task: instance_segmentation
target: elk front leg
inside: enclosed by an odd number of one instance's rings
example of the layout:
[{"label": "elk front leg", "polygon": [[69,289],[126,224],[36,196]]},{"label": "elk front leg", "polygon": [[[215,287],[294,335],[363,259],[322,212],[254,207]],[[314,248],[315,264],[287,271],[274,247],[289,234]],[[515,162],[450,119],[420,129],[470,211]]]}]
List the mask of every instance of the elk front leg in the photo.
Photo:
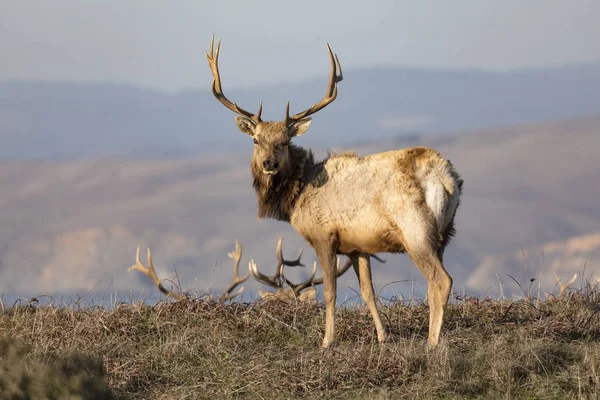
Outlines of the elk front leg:
[{"label": "elk front leg", "polygon": [[372,278],[370,262],[370,258],[368,254],[364,253],[360,253],[359,255],[353,254],[355,255],[350,256],[356,274],[359,280],[361,295],[368,307],[372,316],[377,331],[378,341],[380,343],[385,341],[386,335],[377,310],[372,282]]},{"label": "elk front leg", "polygon": [[326,319],[325,334],[322,345],[323,348],[327,348],[334,340],[335,331],[334,326],[334,319],[337,285],[336,256],[335,251],[330,247],[317,249],[317,255],[322,269],[324,293],[324,298],[326,310]]}]

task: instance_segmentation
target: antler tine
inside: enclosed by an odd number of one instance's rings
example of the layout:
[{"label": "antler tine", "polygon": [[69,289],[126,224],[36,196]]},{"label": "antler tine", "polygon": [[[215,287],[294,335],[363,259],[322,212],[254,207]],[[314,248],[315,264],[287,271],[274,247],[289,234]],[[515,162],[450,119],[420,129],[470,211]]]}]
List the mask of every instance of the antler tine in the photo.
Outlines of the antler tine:
[{"label": "antler tine", "polygon": [[337,260],[337,277],[341,276],[342,275],[352,266],[352,262],[351,259],[347,259],[343,266],[340,269],[340,257],[338,257]]},{"label": "antler tine", "polygon": [[577,277],[577,274],[573,274],[575,275],[567,282],[563,284],[561,279],[557,276],[555,275],[558,284],[560,289],[559,290],[559,297],[561,297],[565,294],[567,290],[575,281]]},{"label": "antler tine", "polygon": [[[341,258],[337,256],[337,261],[336,266],[337,264],[336,273],[336,277],[338,277],[342,275],[352,266],[352,262],[351,259],[347,259],[343,266],[340,269],[340,262]],[[313,281],[313,285],[319,285],[323,283],[323,277],[316,279]]]},{"label": "antler tine", "polygon": [[386,263],[386,260],[381,259],[381,258],[374,254],[371,254],[370,257],[374,258],[376,260],[381,263]]},{"label": "antler tine", "polygon": [[241,108],[234,101],[233,103],[225,97],[222,88],[219,70],[218,67],[218,59],[221,41],[220,38],[215,49],[214,48],[214,32],[211,38],[210,52],[207,52],[206,55],[213,77],[212,91],[214,96],[225,106],[232,111],[238,114],[243,115],[251,119],[256,123],[262,122],[261,118],[262,108],[262,100],[260,104],[258,113],[254,114]]},{"label": "antler tine", "polygon": [[186,295],[168,290],[162,284],[156,273],[154,268],[150,248],[147,249],[147,257],[148,267],[146,267],[141,263],[140,258],[140,247],[138,246],[136,253],[136,264],[132,265],[128,270],[137,270],[143,273],[148,276],[162,293],[167,296],[175,298],[177,300],[181,300],[189,298]]},{"label": "antler tine", "polygon": [[[337,54],[334,54],[331,49],[329,43],[326,43],[330,57],[331,62],[332,64],[332,68],[330,74],[330,79],[328,87],[326,94],[327,97],[333,97],[334,100],[337,95],[337,83],[343,80],[343,75],[341,67]],[[339,74],[337,73],[339,69]]]},{"label": "antler tine", "polygon": [[239,266],[242,255],[242,247],[238,239],[235,237],[235,249],[233,252],[229,252],[228,256],[233,259],[233,280],[230,285],[219,298],[219,300],[224,301],[232,299],[242,294],[244,288],[242,287],[234,295],[229,293],[234,289],[240,284],[244,282],[248,279],[251,274],[250,269],[247,274],[240,278],[239,275]]},{"label": "antler tine", "polygon": [[300,294],[301,291],[308,287],[312,285],[317,271],[317,264],[318,263],[314,262],[313,269],[311,273],[311,276],[306,280],[298,284],[294,284],[290,281],[282,274],[282,276],[286,283],[293,291],[296,297]]},{"label": "antler tine", "polygon": [[[340,267],[340,262],[341,258],[337,256],[337,268],[336,277],[339,277],[343,275],[352,265],[352,261],[348,258],[344,264],[344,265]],[[368,255],[381,263],[385,263],[386,261],[375,255],[373,254]],[[318,278],[313,281],[313,285],[319,285],[323,283],[323,278]]]},{"label": "antler tine", "polygon": [[249,268],[251,272],[255,279],[264,284],[278,290],[282,289],[282,283],[279,277],[281,273],[283,267],[282,263],[278,268],[277,273],[274,277],[267,276],[261,273],[258,269],[257,265],[252,258],[249,263]]},{"label": "antler tine", "polygon": [[236,293],[227,295],[223,294],[223,295],[219,297],[219,301],[223,302],[226,301],[231,300],[239,296],[243,293],[244,289],[243,285]]},{"label": "antler tine", "polygon": [[283,276],[283,270],[285,266],[305,266],[301,262],[302,250],[300,250],[298,257],[292,260],[286,260],[283,255],[283,237],[280,237],[278,241],[276,252],[277,265],[275,275],[269,276],[262,274],[258,269],[258,267],[254,260],[251,260],[249,266],[252,274],[256,280],[279,291],[284,291],[284,283],[288,284],[291,288],[294,285]]},{"label": "antler tine", "polygon": [[291,267],[298,266],[303,266],[305,265],[301,263],[302,249],[300,249],[297,259],[293,260],[285,260],[283,256],[282,243],[283,245],[283,237],[280,237],[278,241],[276,253],[277,260],[278,262],[278,266],[280,265],[291,266]]},{"label": "antler tine", "polygon": [[311,107],[304,111],[296,114],[290,117],[289,114],[289,101],[286,107],[286,117],[284,121],[286,125],[304,118],[319,111],[335,100],[337,97],[337,84],[343,80],[343,75],[340,62],[336,54],[333,53],[328,43],[327,44],[327,48],[330,56],[331,68],[330,77],[325,97],[319,102],[312,105]]}]

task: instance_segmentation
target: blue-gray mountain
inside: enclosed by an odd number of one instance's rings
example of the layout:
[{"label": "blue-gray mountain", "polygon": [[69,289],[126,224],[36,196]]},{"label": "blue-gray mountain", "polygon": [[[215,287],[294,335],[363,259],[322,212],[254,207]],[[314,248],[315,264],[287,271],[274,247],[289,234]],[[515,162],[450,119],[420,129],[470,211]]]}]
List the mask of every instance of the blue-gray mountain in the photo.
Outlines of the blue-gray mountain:
[{"label": "blue-gray mountain", "polygon": [[[275,269],[275,248],[278,236],[285,235],[284,254],[292,258],[300,246],[305,248],[303,259],[308,266],[316,257],[304,240],[289,225],[277,221],[256,219],[257,207],[249,166],[251,149],[223,154],[208,154],[184,158],[115,157],[65,161],[0,161],[0,294],[100,294],[116,289],[121,296],[146,286],[156,299],[157,291],[146,277],[126,270],[134,261],[135,250],[138,245],[151,247],[159,276],[167,279],[177,271],[183,288],[195,288],[202,294],[211,286],[217,292],[225,288],[231,278],[231,261],[226,255],[233,247],[233,238],[238,237],[244,246],[243,269],[253,257],[263,272],[272,274]],[[457,235],[448,247],[444,260],[460,293],[465,288],[475,294],[498,289],[496,275],[508,286],[510,273],[526,286],[541,271],[543,282],[542,291],[551,291],[555,273],[565,280],[585,269],[586,277],[600,275],[600,160],[600,115],[582,118],[477,131],[465,134],[407,140],[377,140],[352,146],[360,155],[421,144],[439,149],[443,156],[450,159],[465,181],[462,203],[456,218]],[[406,281],[387,287],[385,296],[399,291],[424,296],[427,289],[409,257],[385,254],[386,264],[373,263],[374,282],[378,288],[395,280]],[[357,295],[348,286],[357,287],[356,277],[351,272],[340,279],[340,298]],[[290,268],[287,274],[294,280],[307,279],[308,268]],[[232,130],[232,143],[249,139]],[[260,286],[249,280],[245,285],[248,294]],[[515,285],[504,290],[507,294],[521,292]],[[317,159],[326,152],[318,148]],[[10,296],[3,299],[5,304],[12,303]]]},{"label": "blue-gray mountain", "polygon": [[[507,72],[485,72],[468,70],[380,69],[345,70],[338,100],[315,118],[310,134],[302,138],[302,144],[326,147],[366,140],[390,138],[402,135],[419,135],[438,134],[513,123],[563,118],[600,112],[600,63]],[[0,82],[0,158],[70,159],[91,156],[121,155],[169,156],[224,151],[249,146],[234,126],[233,116],[216,102],[209,90],[170,94],[122,84],[19,82],[5,82]],[[325,74],[317,79],[258,88],[229,89],[224,75],[225,90],[230,97],[248,109],[257,108],[259,100],[264,100],[266,119],[282,119],[285,111],[285,102],[290,99],[292,112],[305,108],[322,97],[328,76]],[[198,72],[198,84],[207,84],[211,79],[208,69]]]}]

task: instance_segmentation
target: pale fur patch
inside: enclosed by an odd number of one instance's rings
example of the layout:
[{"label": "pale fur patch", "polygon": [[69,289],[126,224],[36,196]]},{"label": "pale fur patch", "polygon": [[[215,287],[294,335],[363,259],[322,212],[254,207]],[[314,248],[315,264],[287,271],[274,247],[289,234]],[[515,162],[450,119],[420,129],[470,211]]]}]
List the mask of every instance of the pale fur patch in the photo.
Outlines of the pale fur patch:
[{"label": "pale fur patch", "polygon": [[444,187],[439,180],[429,175],[422,184],[424,190],[426,203],[432,212],[436,222],[438,233],[441,235],[447,225],[446,223],[447,193]]},{"label": "pale fur patch", "polygon": [[453,167],[444,159],[435,160],[435,164],[432,169],[427,170],[425,175],[420,178],[425,197],[426,203],[435,218],[437,226],[437,230],[440,235],[444,232],[452,220],[459,203],[459,194],[460,190],[457,182],[454,178]]}]

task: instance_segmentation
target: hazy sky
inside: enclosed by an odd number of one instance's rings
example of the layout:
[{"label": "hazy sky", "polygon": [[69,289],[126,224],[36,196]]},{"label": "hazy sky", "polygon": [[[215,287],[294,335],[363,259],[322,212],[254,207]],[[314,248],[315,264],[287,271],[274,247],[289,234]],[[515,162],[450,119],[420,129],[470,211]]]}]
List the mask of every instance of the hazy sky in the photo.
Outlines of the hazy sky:
[{"label": "hazy sky", "polygon": [[268,81],[291,80],[318,75],[327,76],[329,68],[325,42],[329,42],[345,68],[378,65],[503,69],[533,66],[546,66],[600,60],[600,0],[511,0],[395,1],[391,0],[347,1],[304,0],[295,2],[278,0],[251,1],[155,0],[0,0],[0,79],[105,80],[134,83],[170,90],[208,87],[212,79],[204,57],[212,31],[222,38],[221,72],[226,87],[257,84]]}]

